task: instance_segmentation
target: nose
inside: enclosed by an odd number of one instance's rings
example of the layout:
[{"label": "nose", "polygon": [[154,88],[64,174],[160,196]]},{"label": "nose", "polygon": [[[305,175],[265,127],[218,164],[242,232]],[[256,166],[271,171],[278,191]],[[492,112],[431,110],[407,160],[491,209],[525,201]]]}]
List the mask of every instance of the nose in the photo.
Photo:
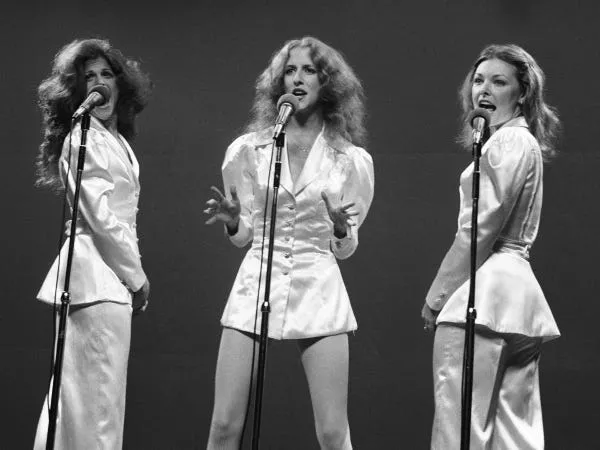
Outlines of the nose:
[{"label": "nose", "polygon": [[303,83],[303,77],[302,79],[301,71],[297,71],[294,75],[293,80],[294,85],[298,85]]},{"label": "nose", "polygon": [[476,86],[476,88],[477,92],[481,95],[485,95],[485,96],[489,95],[490,91],[489,87],[491,86],[487,80],[485,81],[483,81],[480,85]]}]

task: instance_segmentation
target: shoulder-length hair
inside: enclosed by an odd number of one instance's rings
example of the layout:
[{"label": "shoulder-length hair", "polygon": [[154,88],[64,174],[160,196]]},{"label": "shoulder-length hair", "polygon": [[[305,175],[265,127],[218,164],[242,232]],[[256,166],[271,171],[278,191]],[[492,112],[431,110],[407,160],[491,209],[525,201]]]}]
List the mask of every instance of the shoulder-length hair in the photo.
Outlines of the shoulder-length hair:
[{"label": "shoulder-length hair", "polygon": [[282,48],[274,53],[267,67],[258,77],[255,87],[255,97],[252,109],[252,119],[247,127],[247,131],[257,131],[272,126],[275,122],[278,111],[276,107],[279,97],[284,94],[284,72],[291,50],[299,47],[308,48],[313,62],[317,70],[321,85],[320,102],[327,131],[332,138],[341,137],[356,145],[364,145],[366,140],[365,117],[365,97],[363,88],[359,79],[340,53],[331,47],[314,37],[307,36],[302,38],[287,41]]},{"label": "shoulder-length hair", "polygon": [[463,113],[462,118],[463,128],[458,141],[469,149],[471,144],[471,127],[468,121],[469,113],[474,109],[471,94],[473,78],[478,67],[483,61],[491,59],[498,59],[512,65],[516,70],[516,76],[519,83],[524,100],[520,105],[521,111],[529,127],[530,131],[537,140],[540,146],[544,160],[548,161],[556,155],[557,151],[555,147],[556,141],[561,128],[561,124],[556,109],[547,104],[544,99],[545,81],[544,72],[532,56],[522,48],[513,44],[498,45],[494,44],[484,48],[474,63],[463,82],[459,92],[459,96],[462,106]]},{"label": "shoulder-length hair", "polygon": [[117,49],[111,46],[108,40],[98,39],[78,39],[62,47],[54,57],[51,75],[42,82],[38,88],[38,104],[42,113],[43,139],[36,159],[37,185],[60,191],[62,187],[58,170],[58,163],[61,153],[63,142],[70,130],[72,114],[85,98],[86,92],[86,84],[84,68],[87,61],[102,57],[107,61],[116,77],[119,94],[116,107],[118,132],[129,140],[136,135],[135,118],[146,106],[152,85],[148,75],[142,72],[138,62],[127,58]]}]

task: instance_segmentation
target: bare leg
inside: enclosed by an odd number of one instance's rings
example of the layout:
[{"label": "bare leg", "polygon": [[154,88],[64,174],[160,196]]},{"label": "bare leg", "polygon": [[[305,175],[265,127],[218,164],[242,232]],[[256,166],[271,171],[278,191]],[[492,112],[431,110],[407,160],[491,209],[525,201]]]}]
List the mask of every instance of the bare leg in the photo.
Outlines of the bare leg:
[{"label": "bare leg", "polygon": [[316,433],[322,450],[352,450],[347,413],[348,379],[349,356],[348,339],[346,333],[314,339],[304,339],[298,341],[301,351],[301,357],[308,382],[314,413]]},{"label": "bare leg", "polygon": [[[228,328],[223,328],[217,363],[215,381],[215,396],[214,407],[207,449],[212,450],[238,450],[248,401],[249,387],[251,376],[253,345],[254,340],[249,336],[239,331]],[[255,357],[258,359],[258,346]]]}]

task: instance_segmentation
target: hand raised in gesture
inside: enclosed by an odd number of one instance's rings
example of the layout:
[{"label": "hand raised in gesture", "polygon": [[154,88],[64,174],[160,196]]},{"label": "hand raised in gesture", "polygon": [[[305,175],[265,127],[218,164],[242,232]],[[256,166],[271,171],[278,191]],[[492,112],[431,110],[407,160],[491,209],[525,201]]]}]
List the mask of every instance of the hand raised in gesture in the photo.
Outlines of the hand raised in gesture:
[{"label": "hand raised in gesture", "polygon": [[216,198],[209,199],[206,203],[207,208],[203,212],[211,216],[208,219],[205,223],[208,225],[215,223],[217,221],[221,221],[225,223],[231,235],[236,233],[239,221],[241,209],[240,201],[237,195],[237,191],[235,186],[231,186],[230,190],[231,194],[231,199],[227,198],[219,189],[214,186],[210,186]]},{"label": "hand raised in gesture", "polygon": [[324,201],[330,218],[334,226],[334,236],[339,239],[346,237],[347,233],[347,228],[356,224],[351,218],[354,216],[358,215],[358,212],[348,210],[356,204],[352,202],[336,207],[332,206],[325,192],[321,192],[321,195]]}]

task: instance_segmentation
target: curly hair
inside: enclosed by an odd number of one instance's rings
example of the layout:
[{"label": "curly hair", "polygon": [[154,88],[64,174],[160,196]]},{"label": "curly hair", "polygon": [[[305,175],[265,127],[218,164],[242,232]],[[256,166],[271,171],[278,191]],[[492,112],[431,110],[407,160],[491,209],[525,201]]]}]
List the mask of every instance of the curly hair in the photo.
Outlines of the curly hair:
[{"label": "curly hair", "polygon": [[544,72],[531,55],[522,48],[513,44],[498,45],[492,44],[483,49],[465,78],[459,91],[459,98],[463,109],[462,120],[463,127],[458,139],[463,146],[470,148],[471,142],[471,129],[468,119],[469,113],[474,109],[471,94],[473,78],[478,67],[483,61],[491,59],[499,59],[515,67],[517,79],[524,99],[521,105],[521,111],[533,135],[539,143],[545,161],[549,161],[556,155],[557,151],[555,147],[558,136],[561,130],[561,124],[556,109],[547,104],[544,99],[545,81]]},{"label": "curly hair", "polygon": [[274,53],[267,67],[258,77],[255,87],[255,97],[252,109],[252,119],[247,127],[247,131],[258,131],[272,126],[275,121],[278,112],[276,107],[278,99],[284,92],[284,72],[291,50],[299,47],[308,48],[310,56],[317,70],[319,79],[321,84],[320,103],[328,133],[333,137],[339,136],[356,145],[364,145],[366,140],[365,117],[365,97],[363,88],[359,79],[340,53],[320,40],[310,36],[306,36],[302,38],[287,41],[282,48]]},{"label": "curly hair", "polygon": [[60,192],[63,188],[59,175],[58,165],[64,140],[70,130],[72,114],[85,98],[86,92],[86,83],[84,69],[86,62],[101,57],[107,61],[116,77],[119,94],[116,107],[117,121],[117,130],[128,140],[136,136],[135,117],[145,108],[152,86],[149,76],[142,72],[138,62],[127,58],[117,49],[111,46],[108,40],[100,39],[77,39],[61,48],[54,58],[51,75],[42,82],[38,88],[38,104],[42,112],[43,126],[43,138],[36,160],[36,185],[50,188]]}]

